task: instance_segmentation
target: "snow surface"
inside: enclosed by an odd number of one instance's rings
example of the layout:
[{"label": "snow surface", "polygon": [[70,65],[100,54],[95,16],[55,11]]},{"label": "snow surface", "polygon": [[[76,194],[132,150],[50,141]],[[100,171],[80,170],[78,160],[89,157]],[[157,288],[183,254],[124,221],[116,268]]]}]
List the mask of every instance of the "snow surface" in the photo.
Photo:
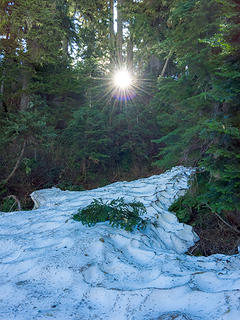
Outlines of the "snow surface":
[{"label": "snow surface", "polygon": [[[183,253],[199,239],[192,231],[191,227],[178,222],[174,214],[166,211],[170,204],[187,189],[190,175],[193,170],[183,167],[176,167],[161,175],[130,182],[118,182],[102,188],[80,192],[62,191],[56,188],[36,191],[32,195],[35,205],[35,210],[23,212],[0,213],[1,228],[0,235],[0,320],[31,320],[35,319],[78,320],[173,320],[240,320],[240,255],[229,256],[215,255],[208,257],[192,257]],[[102,223],[90,228],[71,219],[72,214],[76,213],[78,209],[87,206],[95,198],[109,200],[124,197],[126,201],[139,200],[147,207],[147,215],[152,222],[145,231],[135,231],[131,233],[110,227],[107,223]]]}]

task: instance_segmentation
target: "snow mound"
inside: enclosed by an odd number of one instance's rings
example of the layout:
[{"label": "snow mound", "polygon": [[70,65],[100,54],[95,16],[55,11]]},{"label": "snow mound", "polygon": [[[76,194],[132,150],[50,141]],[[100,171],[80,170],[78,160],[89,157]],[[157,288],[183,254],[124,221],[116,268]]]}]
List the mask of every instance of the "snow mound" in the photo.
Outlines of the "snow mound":
[{"label": "snow mound", "polygon": [[[119,182],[94,190],[79,192],[62,191],[56,188],[36,191],[32,195],[35,205],[35,210],[0,214],[0,320],[33,320],[37,319],[76,320],[183,320],[240,320],[240,255],[229,256],[215,255],[208,257],[192,257],[183,253],[199,239],[189,226],[178,222],[174,214],[167,211],[168,206],[187,189],[192,169],[176,167],[160,175],[129,182]],[[122,197],[127,201],[141,201],[147,209],[147,216],[153,222],[143,231],[136,230],[132,233],[110,227],[107,223],[98,224],[90,228],[71,219],[72,214],[91,203],[93,199],[111,200]]]}]

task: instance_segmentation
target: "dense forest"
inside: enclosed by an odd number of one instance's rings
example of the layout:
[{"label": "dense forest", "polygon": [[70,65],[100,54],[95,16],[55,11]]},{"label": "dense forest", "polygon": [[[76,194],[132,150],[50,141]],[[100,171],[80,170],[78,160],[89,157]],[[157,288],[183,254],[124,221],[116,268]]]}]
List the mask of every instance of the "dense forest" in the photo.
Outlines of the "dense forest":
[{"label": "dense forest", "polygon": [[[235,253],[240,237],[240,40],[240,0],[75,0],[0,0],[0,207],[0,211],[10,211],[16,209],[30,209],[32,205],[29,195],[34,190],[55,186],[65,190],[81,190],[98,187],[119,180],[130,180],[161,172],[176,165],[192,166],[196,168],[189,192],[172,206],[181,221],[192,224],[200,236],[200,247],[191,249],[193,253],[207,255],[216,252]],[[119,88],[114,81],[116,70],[129,70],[132,80],[128,87]]]}]

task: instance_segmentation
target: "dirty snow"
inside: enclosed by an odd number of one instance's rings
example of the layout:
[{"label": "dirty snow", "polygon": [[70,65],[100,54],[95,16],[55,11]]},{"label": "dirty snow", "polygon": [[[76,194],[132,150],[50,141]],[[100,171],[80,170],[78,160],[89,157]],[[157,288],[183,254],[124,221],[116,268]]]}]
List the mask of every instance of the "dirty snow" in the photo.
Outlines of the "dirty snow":
[{"label": "dirty snow", "polygon": [[[240,255],[229,256],[215,255],[208,257],[191,257],[183,253],[198,240],[197,235],[193,233],[191,227],[178,222],[174,214],[167,211],[170,204],[187,189],[191,170],[183,167],[176,167],[161,175],[130,182],[118,182],[105,187],[89,191],[78,192],[62,191],[56,188],[36,191],[32,195],[35,205],[35,210],[23,212],[0,213],[0,320],[33,320],[37,319],[76,320],[183,320],[240,320]],[[147,216],[153,221],[144,232],[136,230],[130,233],[120,229],[114,229],[105,222],[90,228],[72,220],[71,216],[80,208],[87,206],[95,198],[101,198],[105,201],[122,197],[127,201],[142,201],[147,209]]]}]

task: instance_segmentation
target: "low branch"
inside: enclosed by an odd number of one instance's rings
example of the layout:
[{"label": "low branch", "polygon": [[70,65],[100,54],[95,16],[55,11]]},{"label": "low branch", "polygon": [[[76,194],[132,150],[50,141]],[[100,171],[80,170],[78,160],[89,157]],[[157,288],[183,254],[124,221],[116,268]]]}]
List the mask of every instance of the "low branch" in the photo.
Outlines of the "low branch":
[{"label": "low branch", "polygon": [[3,184],[7,184],[7,183],[11,178],[14,174],[15,172],[18,168],[22,159],[25,149],[26,145],[26,141],[24,141],[20,154],[13,169],[9,175],[3,182]]}]

